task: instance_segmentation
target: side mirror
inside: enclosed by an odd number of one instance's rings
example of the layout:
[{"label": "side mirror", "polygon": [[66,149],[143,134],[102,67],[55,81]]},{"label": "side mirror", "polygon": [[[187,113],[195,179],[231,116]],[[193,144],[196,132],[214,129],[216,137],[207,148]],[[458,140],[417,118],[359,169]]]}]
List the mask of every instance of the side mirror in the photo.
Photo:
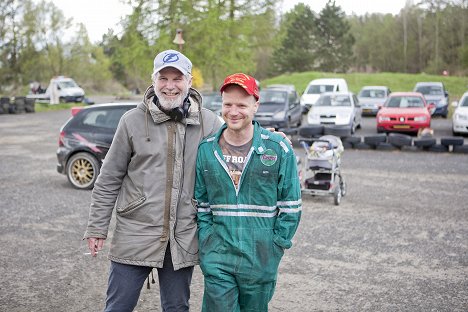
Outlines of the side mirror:
[{"label": "side mirror", "polygon": [[448,91],[444,91],[445,97],[448,97],[449,95]]}]

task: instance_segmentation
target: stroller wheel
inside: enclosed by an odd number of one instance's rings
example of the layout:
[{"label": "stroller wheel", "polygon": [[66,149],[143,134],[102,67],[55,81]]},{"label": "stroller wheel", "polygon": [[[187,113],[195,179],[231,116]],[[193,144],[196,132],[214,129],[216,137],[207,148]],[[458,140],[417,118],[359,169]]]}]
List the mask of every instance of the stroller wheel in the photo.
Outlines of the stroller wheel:
[{"label": "stroller wheel", "polygon": [[340,177],[340,181],[339,185],[341,189],[341,194],[343,198],[345,196],[347,192],[346,188],[347,186],[345,181],[343,177]]},{"label": "stroller wheel", "polygon": [[336,205],[340,205],[342,196],[341,187],[337,186],[335,189],[334,194],[334,204]]}]

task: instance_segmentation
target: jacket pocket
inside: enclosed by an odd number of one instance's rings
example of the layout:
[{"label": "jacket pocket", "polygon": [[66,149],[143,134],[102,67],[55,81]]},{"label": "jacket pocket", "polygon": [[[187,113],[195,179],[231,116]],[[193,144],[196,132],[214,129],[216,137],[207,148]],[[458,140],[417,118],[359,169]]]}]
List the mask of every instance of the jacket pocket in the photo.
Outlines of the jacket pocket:
[{"label": "jacket pocket", "polygon": [[117,213],[122,216],[128,215],[132,213],[134,211],[146,201],[146,197],[144,196],[142,196],[124,206],[118,207],[117,208]]}]

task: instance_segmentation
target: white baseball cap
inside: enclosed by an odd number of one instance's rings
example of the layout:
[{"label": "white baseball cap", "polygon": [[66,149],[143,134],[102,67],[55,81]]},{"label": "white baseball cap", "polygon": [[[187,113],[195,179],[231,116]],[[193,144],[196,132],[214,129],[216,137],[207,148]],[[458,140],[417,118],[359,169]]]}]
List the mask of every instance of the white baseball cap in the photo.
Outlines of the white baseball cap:
[{"label": "white baseball cap", "polygon": [[167,50],[160,53],[155,57],[154,62],[154,68],[153,73],[156,73],[163,69],[167,67],[173,67],[179,70],[184,75],[191,74],[192,68],[192,64],[190,60],[184,55],[180,52],[175,50]]}]

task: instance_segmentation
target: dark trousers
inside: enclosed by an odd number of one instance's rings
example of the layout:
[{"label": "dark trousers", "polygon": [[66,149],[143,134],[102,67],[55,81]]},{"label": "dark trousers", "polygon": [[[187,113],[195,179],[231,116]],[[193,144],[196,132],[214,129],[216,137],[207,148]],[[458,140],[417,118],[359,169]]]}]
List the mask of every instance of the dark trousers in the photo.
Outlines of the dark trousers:
[{"label": "dark trousers", "polygon": [[[105,312],[132,312],[138,301],[142,287],[152,268],[150,267],[130,265],[118,263],[111,261],[108,284]],[[189,312],[190,286],[194,267],[192,266],[174,271],[171,258],[170,249],[168,245],[165,256],[163,268],[157,268],[160,290],[161,305],[163,312]]]}]

